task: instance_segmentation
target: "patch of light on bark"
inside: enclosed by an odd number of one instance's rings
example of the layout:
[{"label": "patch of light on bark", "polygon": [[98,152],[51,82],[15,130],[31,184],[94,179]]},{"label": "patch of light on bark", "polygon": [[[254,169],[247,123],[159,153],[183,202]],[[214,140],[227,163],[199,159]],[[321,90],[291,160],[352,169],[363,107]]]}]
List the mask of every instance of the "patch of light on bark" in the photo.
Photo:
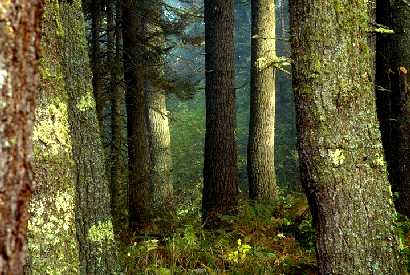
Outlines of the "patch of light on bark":
[{"label": "patch of light on bark", "polygon": [[7,78],[7,74],[8,74],[6,70],[3,67],[2,69],[0,64],[0,87],[2,87],[4,85]]},{"label": "patch of light on bark", "polygon": [[102,243],[108,241],[113,241],[114,239],[113,228],[111,220],[106,221],[102,222],[101,221],[96,224],[92,225],[88,232],[88,239],[95,242],[99,242]]}]

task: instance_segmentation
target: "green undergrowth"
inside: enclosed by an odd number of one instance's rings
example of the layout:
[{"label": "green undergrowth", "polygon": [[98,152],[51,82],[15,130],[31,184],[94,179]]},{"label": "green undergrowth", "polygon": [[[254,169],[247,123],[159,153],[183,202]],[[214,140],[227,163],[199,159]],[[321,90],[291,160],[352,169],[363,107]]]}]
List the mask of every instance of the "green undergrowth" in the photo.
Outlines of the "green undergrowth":
[{"label": "green undergrowth", "polygon": [[205,230],[200,222],[200,218],[197,210],[179,211],[176,229],[166,235],[151,233],[144,236],[133,237],[128,240],[129,245],[124,251],[126,274],[316,274],[316,267],[314,247],[314,232],[305,196],[297,195],[288,195],[277,200],[263,203],[250,203],[245,200],[240,201],[237,216],[221,216],[222,225],[218,228]]},{"label": "green undergrowth", "polygon": [[398,215],[396,226],[398,228],[400,240],[400,251],[401,249],[402,256],[406,264],[407,270],[410,274],[410,219],[405,217],[406,216]]}]

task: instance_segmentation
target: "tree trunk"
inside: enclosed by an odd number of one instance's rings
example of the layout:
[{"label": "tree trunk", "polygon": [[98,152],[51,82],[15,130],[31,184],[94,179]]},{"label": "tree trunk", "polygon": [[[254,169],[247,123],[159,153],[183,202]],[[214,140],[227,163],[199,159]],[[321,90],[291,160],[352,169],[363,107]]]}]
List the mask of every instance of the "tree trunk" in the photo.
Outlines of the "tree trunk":
[{"label": "tree trunk", "polygon": [[77,274],[79,265],[78,257],[79,253],[76,237],[75,218],[75,197],[74,164],[71,149],[71,139],[68,122],[68,96],[65,87],[62,65],[61,40],[62,31],[58,0],[43,0],[44,12],[41,27],[42,25],[40,76],[40,85],[38,94],[33,137],[33,145],[34,153],[33,166],[34,178],[36,183],[33,198],[30,204],[30,218],[28,226],[28,246],[30,254],[30,264],[26,266],[25,273],[40,274]]},{"label": "tree trunk", "polygon": [[151,179],[153,207],[163,212],[165,210],[170,213],[174,207],[173,204],[173,193],[172,176],[171,171],[172,167],[171,148],[170,149],[171,141],[168,114],[166,106],[166,97],[163,91],[148,91],[147,96],[147,100],[149,108],[148,113],[149,118],[148,125],[150,136],[151,164]]},{"label": "tree trunk", "polygon": [[123,34],[124,74],[126,89],[127,125],[128,132],[129,186],[129,221],[131,228],[141,229],[147,225],[149,214],[148,204],[150,200],[149,197],[149,149],[145,117],[144,72],[144,50],[140,40],[143,36],[142,13],[141,6],[137,1],[131,0],[123,0],[122,4]]},{"label": "tree trunk", "polygon": [[400,1],[379,1],[380,8],[378,10],[378,23],[383,24],[391,29],[396,33],[388,35],[379,35],[377,43],[378,51],[378,65],[377,78],[379,89],[378,94],[378,108],[379,118],[381,126],[386,156],[390,174],[390,179],[393,191],[396,193],[395,200],[396,209],[402,214],[410,218],[410,99],[408,96],[410,89],[408,86],[410,65],[410,51],[408,48],[410,41],[410,12],[407,3]]},{"label": "tree trunk", "polygon": [[126,150],[125,118],[125,95],[123,86],[122,67],[121,36],[121,28],[120,24],[121,12],[119,1],[106,0],[107,14],[107,58],[110,65],[110,81],[111,109],[111,134],[112,138],[111,159],[111,206],[114,223],[114,229],[116,233],[119,233],[127,228],[128,224],[127,209],[127,157],[124,151]]},{"label": "tree trunk", "polygon": [[150,38],[146,41],[147,57],[148,63],[146,67],[148,71],[146,81],[147,111],[147,123],[149,134],[150,147],[151,197],[152,207],[156,212],[155,216],[166,218],[170,218],[174,213],[172,176],[171,139],[169,125],[169,115],[167,110],[165,89],[166,79],[164,71],[166,62],[164,50],[166,47],[165,30],[161,27],[162,5],[162,1],[156,0],[144,4],[147,16],[144,18],[145,36]]},{"label": "tree trunk", "polygon": [[312,1],[298,0],[291,4],[292,56],[294,63],[293,78],[296,100],[298,139],[301,169],[304,187],[309,200],[316,229],[316,246],[320,274],[405,274],[400,257],[398,240],[394,224],[395,213],[390,192],[377,121],[373,85],[371,79],[371,55],[368,44],[368,12],[367,1],[353,1],[348,4],[337,1],[316,0]]},{"label": "tree trunk", "polygon": [[251,90],[250,113],[249,135],[247,163],[249,184],[249,194],[251,199],[257,199],[261,200],[274,198],[277,194],[276,177],[274,159],[275,119],[275,60],[276,56],[275,49],[275,2],[270,0],[252,0],[251,4],[252,8],[251,58]]},{"label": "tree trunk", "polygon": [[35,97],[38,81],[39,37],[40,33],[39,24],[41,16],[41,1],[34,1],[19,0],[15,1],[4,1],[0,3],[0,20],[2,25],[0,31],[0,175],[0,274],[23,274],[23,268],[25,260],[25,249],[28,215],[27,208],[32,192],[32,170],[31,165],[32,149],[31,140],[35,102]]},{"label": "tree trunk", "polygon": [[61,1],[60,8],[61,20],[64,33],[62,41],[64,50],[63,57],[65,84],[69,96],[68,113],[70,129],[72,140],[72,151],[75,164],[76,206],[76,226],[80,252],[80,274],[113,274],[116,268],[115,261],[116,252],[114,242],[110,209],[110,202],[109,183],[105,169],[105,159],[98,124],[91,80],[92,76],[88,57],[85,30],[85,24],[81,6],[81,0]]},{"label": "tree trunk", "polygon": [[[100,35],[102,20],[103,19],[102,12],[102,1],[98,0],[92,0],[90,9],[91,15],[91,58],[92,70],[93,76],[92,81],[94,96],[96,103],[96,108],[98,121],[101,134],[105,133],[104,125],[104,121],[105,95],[104,70],[103,65],[104,65],[100,43]],[[105,135],[102,135],[104,142],[105,140]]]},{"label": "tree trunk", "polygon": [[230,212],[235,209],[237,192],[236,167],[235,117],[234,64],[234,45],[233,34],[234,26],[233,21],[234,13],[233,0],[211,0],[205,2],[204,10],[205,14],[205,38],[206,44],[205,48],[206,56],[205,60],[206,80],[206,128],[204,162],[204,184],[202,206],[202,214],[205,221],[214,219],[216,215]]}]

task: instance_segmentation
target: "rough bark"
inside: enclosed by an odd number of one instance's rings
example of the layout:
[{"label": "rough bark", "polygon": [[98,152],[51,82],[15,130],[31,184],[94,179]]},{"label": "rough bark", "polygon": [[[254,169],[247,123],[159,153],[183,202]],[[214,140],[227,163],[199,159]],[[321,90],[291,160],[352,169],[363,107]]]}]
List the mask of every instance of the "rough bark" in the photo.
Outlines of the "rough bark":
[{"label": "rough bark", "polygon": [[253,0],[251,3],[252,14],[251,51],[251,89],[250,112],[249,137],[248,145],[247,162],[249,185],[249,194],[251,199],[265,200],[274,198],[277,193],[274,153],[275,129],[275,60],[276,56],[275,37],[275,2],[270,0]]},{"label": "rough bark", "polygon": [[23,268],[25,260],[25,249],[28,215],[27,210],[32,191],[32,169],[31,165],[32,149],[31,139],[35,104],[35,97],[38,81],[39,36],[40,32],[39,25],[41,17],[41,1],[31,1],[21,0],[19,1],[4,1],[0,3],[0,149],[0,274],[23,274]]},{"label": "rough bark", "polygon": [[296,101],[299,156],[304,187],[308,197],[316,229],[316,246],[319,270],[319,274],[405,274],[400,257],[398,240],[394,224],[395,212],[389,187],[377,119],[373,86],[371,79],[371,54],[369,49],[367,32],[369,19],[367,1],[352,1],[348,3],[340,1],[310,0],[299,0],[291,2],[292,57],[294,61],[293,79]]},{"label": "rough bark", "polygon": [[79,265],[78,256],[79,252],[76,238],[75,217],[75,202],[74,163],[71,150],[71,139],[68,122],[68,97],[65,87],[62,66],[61,45],[60,41],[62,34],[58,0],[43,0],[44,10],[42,22],[42,31],[40,71],[40,85],[37,100],[33,138],[33,148],[34,152],[33,167],[34,178],[36,183],[33,198],[30,204],[30,218],[28,226],[28,246],[31,259],[25,269],[25,274],[77,274]]},{"label": "rough bark", "polygon": [[147,102],[149,107],[148,114],[149,118],[148,125],[150,136],[151,168],[151,189],[153,208],[163,211],[165,210],[168,212],[174,208],[173,203],[173,190],[171,168],[172,170],[171,141],[169,123],[168,112],[166,106],[166,96],[164,92],[151,90],[147,94]]},{"label": "rough bark", "polygon": [[379,89],[378,94],[378,112],[382,131],[386,157],[389,169],[390,179],[393,190],[397,195],[395,198],[395,204],[397,211],[410,218],[410,99],[408,98],[409,90],[408,84],[409,78],[408,71],[410,68],[410,51],[408,48],[410,41],[410,11],[406,2],[400,1],[379,1],[378,18],[378,23],[382,24],[393,30],[394,34],[386,35],[380,34],[377,43],[378,56],[377,79]]},{"label": "rough bark", "polygon": [[235,94],[233,81],[234,75],[234,47],[233,34],[234,26],[233,21],[234,13],[233,0],[212,0],[204,2],[206,54],[205,60],[206,80],[206,127],[204,161],[204,182],[202,206],[203,220],[212,220],[215,215],[231,212],[236,206],[237,185],[236,174],[236,165],[235,122]]},{"label": "rough bark", "polygon": [[129,219],[130,227],[136,229],[144,227],[148,223],[149,211],[148,205],[150,200],[149,195],[149,147],[147,135],[147,130],[145,118],[144,71],[144,50],[140,40],[143,36],[142,13],[140,2],[133,0],[122,0],[122,6],[123,32],[124,76],[126,87],[127,126],[128,132],[128,155],[129,177],[128,183]]},{"label": "rough bark", "polygon": [[72,152],[75,165],[76,211],[75,215],[77,235],[80,252],[80,274],[112,274],[116,268],[116,251],[114,243],[110,210],[110,202],[109,183],[105,169],[105,159],[97,119],[95,101],[93,95],[91,80],[92,76],[86,42],[84,17],[82,13],[81,0],[60,2],[60,13],[64,34],[62,38],[63,50],[64,77],[67,91],[69,96],[68,113],[70,132],[72,139]]},{"label": "rough bark", "polygon": [[115,1],[107,0],[106,4],[107,10],[107,59],[110,66],[110,87],[109,87],[111,98],[111,138],[112,142],[111,151],[111,184],[110,188],[111,192],[111,207],[114,223],[114,229],[117,234],[126,229],[128,225],[127,210],[127,157],[125,153],[126,147],[125,120],[125,95],[123,86],[121,40],[121,28],[120,23],[121,11],[119,1]]}]

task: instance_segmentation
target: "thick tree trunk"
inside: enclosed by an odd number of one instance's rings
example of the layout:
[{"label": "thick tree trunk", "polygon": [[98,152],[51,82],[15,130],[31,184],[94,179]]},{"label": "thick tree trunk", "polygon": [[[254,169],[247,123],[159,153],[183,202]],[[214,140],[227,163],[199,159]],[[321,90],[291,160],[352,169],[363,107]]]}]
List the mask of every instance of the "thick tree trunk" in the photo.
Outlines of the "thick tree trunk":
[{"label": "thick tree trunk", "polygon": [[78,257],[79,253],[76,237],[75,218],[75,198],[74,165],[71,149],[71,139],[68,122],[68,96],[66,92],[62,67],[61,45],[60,41],[62,33],[58,0],[44,0],[44,13],[41,26],[42,26],[40,76],[40,85],[37,100],[38,104],[36,110],[33,138],[34,159],[33,164],[34,179],[36,184],[33,198],[30,204],[30,218],[28,228],[28,246],[30,254],[30,263],[25,270],[26,274],[43,274],[77,274],[79,265]]},{"label": "thick tree trunk", "polygon": [[146,81],[147,111],[147,124],[149,133],[150,151],[150,171],[151,179],[150,188],[152,207],[155,211],[155,216],[165,217],[170,218],[173,214],[174,208],[173,201],[172,168],[171,147],[171,140],[169,125],[169,117],[166,104],[166,97],[164,87],[166,80],[164,70],[166,60],[163,51],[166,47],[166,42],[164,30],[161,25],[162,8],[163,2],[159,0],[144,3],[147,15],[144,20],[144,26],[146,30],[147,43],[146,47],[147,49],[148,63],[146,67],[148,71]]},{"label": "thick tree trunk", "polygon": [[31,140],[35,102],[35,97],[38,81],[39,36],[40,32],[39,25],[41,17],[41,1],[16,0],[18,1],[1,1],[0,6],[0,20],[1,24],[0,33],[0,222],[0,274],[23,274],[23,268],[25,260],[25,249],[28,215],[27,208],[32,192],[32,170],[31,165],[32,149]]},{"label": "thick tree trunk", "polygon": [[170,149],[171,141],[168,113],[166,106],[166,95],[162,92],[148,91],[147,95],[148,111],[149,120],[148,125],[150,136],[151,164],[151,188],[153,207],[163,212],[165,210],[170,212],[174,208],[173,203],[173,193],[172,176],[171,171],[172,167],[171,148]]},{"label": "thick tree trunk", "polygon": [[72,149],[75,166],[76,202],[76,226],[80,252],[80,274],[112,274],[116,268],[115,261],[116,252],[115,248],[110,210],[110,200],[109,183],[105,169],[105,159],[98,124],[91,80],[92,76],[88,57],[85,33],[85,24],[81,6],[81,0],[76,0],[69,2],[64,0],[60,5],[60,11],[64,33],[62,41],[64,50],[63,57],[65,83],[69,98],[68,113],[70,129],[72,140]]},{"label": "thick tree trunk", "polygon": [[247,163],[249,184],[249,194],[251,199],[257,199],[261,200],[274,198],[277,193],[276,178],[274,159],[275,117],[275,60],[276,54],[275,49],[275,2],[271,0],[252,0],[251,4],[252,8],[251,59],[251,90],[250,113],[249,135]]},{"label": "thick tree trunk", "polygon": [[126,150],[125,115],[125,95],[123,86],[122,67],[121,34],[121,28],[120,23],[121,11],[119,1],[106,0],[107,14],[107,58],[110,65],[110,87],[109,87],[111,98],[111,136],[112,141],[111,152],[111,207],[114,224],[114,229],[117,234],[123,231],[128,227],[127,208],[127,156],[124,151]]},{"label": "thick tree trunk", "polygon": [[205,48],[206,56],[206,125],[204,169],[204,183],[202,207],[203,220],[212,219],[218,214],[229,212],[235,208],[237,192],[236,167],[235,117],[234,64],[234,47],[233,34],[234,26],[233,21],[234,13],[233,0],[211,0],[205,2],[205,38],[206,44]]},{"label": "thick tree trunk", "polygon": [[124,66],[124,74],[126,89],[127,125],[128,132],[129,186],[129,223],[132,228],[142,228],[148,223],[149,211],[149,149],[145,117],[144,72],[144,50],[140,40],[143,36],[142,14],[141,7],[137,1],[131,0],[122,0],[123,38]]},{"label": "thick tree trunk", "polygon": [[388,35],[379,35],[377,43],[378,59],[377,83],[379,87],[378,96],[378,111],[383,137],[385,152],[390,174],[390,179],[394,192],[397,193],[395,200],[396,209],[402,214],[410,218],[410,99],[408,96],[410,89],[408,86],[409,79],[408,70],[410,70],[410,52],[409,48],[410,38],[410,11],[407,3],[400,1],[378,1],[379,7],[377,17],[378,22],[392,29],[396,33]]},{"label": "thick tree trunk", "polygon": [[400,257],[398,240],[394,224],[395,213],[390,192],[377,121],[373,85],[371,79],[371,55],[368,44],[367,32],[369,19],[367,1],[353,1],[348,4],[323,0],[296,0],[291,4],[292,56],[294,63],[293,80],[296,98],[297,122],[300,162],[304,186],[312,212],[316,229],[316,246],[320,274],[405,274]]}]

